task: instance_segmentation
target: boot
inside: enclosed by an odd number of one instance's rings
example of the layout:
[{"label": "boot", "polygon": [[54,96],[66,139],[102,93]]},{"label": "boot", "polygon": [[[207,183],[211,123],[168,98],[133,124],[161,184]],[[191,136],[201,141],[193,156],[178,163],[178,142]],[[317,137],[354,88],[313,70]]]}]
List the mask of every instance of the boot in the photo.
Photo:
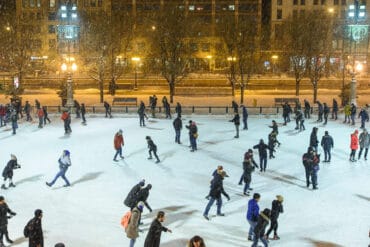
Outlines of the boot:
[{"label": "boot", "polygon": [[152,159],[152,156],[151,156],[147,158],[149,159],[148,160]]},{"label": "boot", "polygon": [[273,238],[273,240],[279,240],[281,238],[279,236],[275,234]]},{"label": "boot", "polygon": [[1,187],[1,189],[2,189],[6,190],[7,188],[4,183]]},{"label": "boot", "polygon": [[9,185],[9,187],[16,187],[12,181]]},{"label": "boot", "polygon": [[5,236],[6,237],[6,241],[11,244],[13,243],[13,240],[10,239],[7,233]]}]

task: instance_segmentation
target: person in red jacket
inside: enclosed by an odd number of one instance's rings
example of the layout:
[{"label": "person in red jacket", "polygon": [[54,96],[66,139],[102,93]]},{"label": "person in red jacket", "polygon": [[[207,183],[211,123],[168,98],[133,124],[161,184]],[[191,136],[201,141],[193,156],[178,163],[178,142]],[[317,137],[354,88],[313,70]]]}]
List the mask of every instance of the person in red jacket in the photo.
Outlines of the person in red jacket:
[{"label": "person in red jacket", "polygon": [[44,113],[43,108],[38,108],[37,110],[37,114],[39,121],[39,123],[38,128],[42,128],[43,127],[44,117]]},{"label": "person in red jacket", "polygon": [[68,110],[64,110],[62,114],[61,118],[64,122],[65,135],[66,134],[70,134],[72,131],[70,126],[71,122],[71,119],[70,114]]},{"label": "person in red jacket", "polygon": [[0,127],[5,126],[6,124],[5,122],[6,108],[4,105],[0,104]]},{"label": "person in red jacket", "polygon": [[356,161],[355,158],[356,152],[359,146],[358,132],[357,128],[351,135],[351,140],[350,149],[351,147],[350,159],[348,159],[352,162],[355,162]]},{"label": "person in red jacket", "polygon": [[122,131],[121,129],[115,134],[114,139],[114,147],[116,151],[116,152],[114,156],[113,161],[119,161],[116,159],[118,154],[119,154],[121,159],[125,158],[122,155],[122,146],[124,146],[124,140],[122,135]]}]

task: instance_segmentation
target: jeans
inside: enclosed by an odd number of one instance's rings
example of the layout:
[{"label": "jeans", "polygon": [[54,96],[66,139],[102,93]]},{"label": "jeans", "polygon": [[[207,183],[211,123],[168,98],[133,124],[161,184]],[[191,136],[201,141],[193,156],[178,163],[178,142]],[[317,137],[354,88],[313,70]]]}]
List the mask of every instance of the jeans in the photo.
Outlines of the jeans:
[{"label": "jeans", "polygon": [[134,245],[136,241],[136,239],[130,239],[130,245],[128,246],[133,247],[134,247]]},{"label": "jeans", "polygon": [[[362,158],[361,157],[362,152],[364,148],[360,148],[359,155],[358,154],[358,159]],[[365,152],[364,154],[365,160],[367,158],[368,150],[368,148],[365,148]]]},{"label": "jeans", "polygon": [[122,147],[121,147],[117,149],[116,148],[116,152],[114,156],[114,159],[115,161],[119,153],[120,157],[122,157]]},{"label": "jeans", "polygon": [[181,130],[175,130],[175,142],[180,144],[180,138]]},{"label": "jeans", "polygon": [[305,166],[305,172],[306,182],[306,186],[309,187],[310,183],[310,179],[311,169],[307,166]]},{"label": "jeans", "polygon": [[259,156],[260,160],[260,168],[262,172],[262,170],[264,171],[266,170],[267,162],[267,156],[260,156],[262,155]]},{"label": "jeans", "polygon": [[317,171],[313,170],[311,173],[311,176],[313,188],[316,188],[317,186]]},{"label": "jeans", "polygon": [[196,138],[191,134],[190,136],[190,140],[191,146],[193,151],[198,149],[197,148]]},{"label": "jeans", "polygon": [[331,149],[329,148],[324,148],[324,153],[325,161],[330,161],[331,159]]},{"label": "jeans", "polygon": [[253,243],[251,247],[255,247],[259,246],[256,244],[258,244],[258,240],[262,240],[261,241],[264,245],[264,247],[268,247],[268,243],[267,240],[262,237],[254,236],[253,241]]},{"label": "jeans", "polygon": [[141,126],[145,126],[144,114],[143,116],[139,116],[140,127]]},{"label": "jeans", "polygon": [[156,150],[152,149],[149,149],[149,158],[152,158],[152,151],[157,161],[159,161],[159,159],[157,155]]},{"label": "jeans", "polygon": [[266,234],[267,236],[268,237],[271,232],[274,231],[274,235],[277,235],[278,223],[277,219],[273,220],[271,220],[270,227]]},{"label": "jeans", "polygon": [[306,120],[301,120],[300,123],[300,131],[305,130],[304,121]]},{"label": "jeans", "polygon": [[235,125],[236,133],[236,137],[239,137],[239,125]]},{"label": "jeans", "polygon": [[351,114],[351,115],[350,118],[351,116],[352,125],[355,125],[355,114]]},{"label": "jeans", "polygon": [[365,122],[366,120],[365,119],[361,119],[361,127],[359,128],[365,128]]},{"label": "jeans", "polygon": [[207,205],[203,214],[203,215],[208,216],[209,211],[214,202],[217,201],[216,203],[217,207],[217,214],[221,214],[222,201],[221,197],[217,199],[212,197],[211,197]]},{"label": "jeans", "polygon": [[244,190],[243,192],[246,193],[249,188],[250,184],[251,183],[245,183]]},{"label": "jeans", "polygon": [[59,177],[60,177],[65,181],[67,186],[71,185],[70,184],[68,180],[65,176],[66,170],[63,170],[63,169],[59,171],[56,175],[52,182],[49,184],[53,185]]},{"label": "jeans", "polygon": [[257,222],[249,220],[248,221],[248,222],[250,226],[248,236],[252,236],[251,237],[254,235],[254,231],[255,227],[257,224]]},{"label": "jeans", "polygon": [[243,129],[248,129],[247,118],[244,119],[243,117],[243,126],[244,124]]}]

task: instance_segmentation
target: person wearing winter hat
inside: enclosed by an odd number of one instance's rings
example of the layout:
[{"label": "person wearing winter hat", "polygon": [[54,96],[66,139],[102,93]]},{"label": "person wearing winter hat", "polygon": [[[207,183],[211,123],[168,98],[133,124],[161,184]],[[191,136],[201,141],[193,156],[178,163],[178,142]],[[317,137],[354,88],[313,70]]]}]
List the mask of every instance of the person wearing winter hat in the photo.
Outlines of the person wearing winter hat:
[{"label": "person wearing winter hat", "polygon": [[136,205],[136,198],[139,191],[144,187],[145,183],[145,179],[142,179],[139,183],[132,187],[132,188],[126,197],[124,201],[124,205],[125,205],[130,208],[131,211]]},{"label": "person wearing winter hat", "polygon": [[134,201],[135,199],[135,204],[136,204],[141,201],[142,202],[143,202],[146,207],[147,207],[150,212],[152,212],[152,208],[150,206],[147,201],[149,196],[149,192],[152,188],[152,186],[153,185],[149,184],[144,188],[141,188],[137,193],[135,196]]},{"label": "person wearing winter hat", "polygon": [[131,216],[127,228],[125,229],[126,235],[130,240],[130,247],[133,247],[139,234],[139,224],[141,216],[142,210],[143,212],[144,203],[140,201],[137,205],[137,206],[132,209],[131,212]]},{"label": "person wearing winter hat", "polygon": [[368,148],[369,150],[370,142],[370,136],[367,131],[366,128],[364,128],[362,133],[360,134],[359,139],[360,150],[358,156],[358,160],[360,160],[363,149],[365,149],[364,158],[366,160],[367,160]]},{"label": "person wearing winter hat", "polygon": [[114,147],[116,151],[115,155],[114,156],[113,161],[119,161],[116,159],[119,154],[120,156],[120,158],[123,159],[125,158],[122,155],[122,148],[124,145],[124,139],[122,133],[124,132],[121,129],[115,134],[114,139]]},{"label": "person wearing winter hat", "polygon": [[44,240],[43,236],[42,223],[41,221],[43,216],[43,212],[41,209],[37,209],[34,213],[34,218],[28,221],[28,222],[24,229],[24,236],[28,238],[29,238],[29,246],[32,247],[43,247],[44,245]]},{"label": "person wearing winter hat", "polygon": [[21,167],[17,162],[17,157],[13,154],[11,154],[11,159],[7,164],[3,171],[2,175],[4,179],[4,181],[1,187],[3,189],[7,189],[6,185],[5,184],[7,179],[9,179],[9,187],[15,187],[15,185],[12,181],[13,174],[13,170],[16,169],[21,168]]},{"label": "person wearing winter hat", "polygon": [[5,234],[6,241],[9,243],[13,243],[13,241],[9,238],[8,233],[7,226],[8,228],[8,219],[9,219],[17,214],[16,213],[9,209],[9,208],[6,202],[5,203],[5,198],[2,196],[0,196],[0,246],[5,246],[3,243],[3,237]]},{"label": "person wearing winter hat", "polygon": [[65,175],[68,169],[71,164],[70,153],[68,150],[64,150],[61,157],[60,157],[58,161],[59,163],[59,171],[56,175],[52,182],[46,182],[46,185],[50,187],[54,184],[59,177],[62,177],[66,184],[65,183],[64,187],[70,186],[70,182],[68,180]]},{"label": "person wearing winter hat", "polygon": [[264,247],[268,247],[268,243],[267,239],[264,238],[266,228],[269,223],[270,215],[271,213],[270,209],[266,208],[259,214],[258,218],[257,223],[254,229],[254,236],[253,243],[251,247],[257,247],[258,245],[258,241],[261,240],[261,241],[264,245]]},{"label": "person wearing winter hat", "polygon": [[274,235],[273,240],[279,240],[280,238],[277,233],[278,225],[278,218],[280,213],[283,213],[283,206],[282,204],[284,199],[283,196],[277,194],[276,199],[277,200],[273,200],[272,204],[271,213],[271,218],[270,216],[271,222],[270,227],[265,236],[265,239],[268,239],[269,235],[272,231],[272,230],[274,231]]},{"label": "person wearing winter hat", "polygon": [[160,161],[160,160],[157,154],[157,147],[154,143],[150,136],[146,136],[146,138],[149,150],[149,155],[148,159],[152,159],[152,151],[156,159],[156,162],[154,163],[159,163]]},{"label": "person wearing winter hat", "polygon": [[353,162],[357,161],[355,159],[356,152],[358,148],[359,144],[358,135],[358,131],[357,129],[351,134],[351,138],[350,149],[351,147],[350,159],[348,159],[352,162]]}]

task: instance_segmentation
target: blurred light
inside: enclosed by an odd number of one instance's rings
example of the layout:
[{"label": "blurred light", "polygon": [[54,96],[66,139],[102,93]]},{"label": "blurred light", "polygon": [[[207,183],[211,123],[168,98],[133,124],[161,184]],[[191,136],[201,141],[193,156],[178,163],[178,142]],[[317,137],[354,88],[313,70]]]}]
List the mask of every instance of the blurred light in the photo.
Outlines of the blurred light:
[{"label": "blurred light", "polygon": [[350,12],[349,11],[348,16],[352,18],[353,16],[354,18],[355,14],[354,12]]},{"label": "blurred light", "polygon": [[77,66],[74,62],[71,67],[72,71],[76,71],[77,70]]},{"label": "blurred light", "polygon": [[273,55],[271,58],[275,60],[278,59],[278,55]]},{"label": "blurred light", "polygon": [[63,18],[67,18],[67,14],[66,13],[62,13],[61,16]]},{"label": "blurred light", "polygon": [[132,57],[131,60],[137,62],[141,60],[140,57]]},{"label": "blurred light", "polygon": [[206,58],[208,59],[212,59],[212,55],[207,55]]},{"label": "blurred light", "polygon": [[77,13],[72,13],[71,17],[73,18],[77,18]]},{"label": "blurred light", "polygon": [[365,18],[365,12],[359,12],[358,16],[363,18],[364,16]]},{"label": "blurred light", "polygon": [[361,10],[365,10],[366,8],[366,6],[364,5],[362,5],[358,8]]},{"label": "blurred light", "polygon": [[6,28],[7,31],[10,31],[11,29],[8,25]]},{"label": "blurred light", "polygon": [[156,27],[154,25],[150,28],[153,30],[156,30]]},{"label": "blurred light", "polygon": [[328,11],[330,13],[334,13],[334,8],[329,8]]},{"label": "blurred light", "polygon": [[355,8],[355,6],[354,5],[350,5],[349,8],[349,10],[354,10]]},{"label": "blurred light", "polygon": [[357,63],[355,68],[356,70],[356,72],[358,72],[362,71],[363,67],[362,63]]},{"label": "blurred light", "polygon": [[64,62],[61,66],[62,71],[66,71],[67,70],[67,66]]},{"label": "blurred light", "polygon": [[66,11],[67,9],[65,5],[62,5],[61,8],[62,11]]},{"label": "blurred light", "polygon": [[77,10],[77,6],[75,5],[73,5],[72,9],[73,11]]},{"label": "blurred light", "polygon": [[230,61],[236,61],[236,57],[227,57],[227,60]]}]

